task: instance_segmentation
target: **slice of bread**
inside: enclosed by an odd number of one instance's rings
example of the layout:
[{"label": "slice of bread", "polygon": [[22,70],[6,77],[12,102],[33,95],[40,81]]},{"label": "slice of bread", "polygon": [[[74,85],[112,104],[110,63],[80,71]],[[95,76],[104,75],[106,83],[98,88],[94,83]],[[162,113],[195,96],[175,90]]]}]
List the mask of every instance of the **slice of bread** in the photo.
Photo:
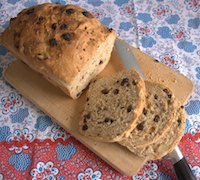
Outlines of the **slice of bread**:
[{"label": "slice of bread", "polygon": [[96,81],[90,85],[87,96],[87,100],[83,114],[83,118],[80,122],[80,134],[91,137],[97,140],[108,142],[120,141],[123,137],[128,137],[130,133],[136,125],[136,121],[141,114],[144,107],[145,99],[145,85],[143,80],[138,73],[132,70],[127,70],[114,74],[108,77],[104,77]]},{"label": "slice of bread", "polygon": [[133,152],[139,156],[143,157],[147,157],[149,160],[153,160],[160,159],[164,156],[171,152],[175,149],[175,147],[181,139],[184,134],[185,127],[186,123],[186,115],[184,110],[182,106],[181,107],[177,109],[175,121],[170,128],[165,134],[163,138],[160,139],[156,142],[152,144],[142,148],[129,149]]},{"label": "slice of bread", "polygon": [[175,116],[176,104],[177,102],[171,90],[168,88],[160,84],[158,84],[151,82],[146,81],[145,83],[146,89],[146,103],[142,114],[138,119],[136,128],[132,131],[129,137],[121,141],[120,144],[125,146],[129,148],[130,149],[138,147],[142,147],[146,146],[155,142],[164,135],[166,131],[168,131],[172,124],[175,120]]}]

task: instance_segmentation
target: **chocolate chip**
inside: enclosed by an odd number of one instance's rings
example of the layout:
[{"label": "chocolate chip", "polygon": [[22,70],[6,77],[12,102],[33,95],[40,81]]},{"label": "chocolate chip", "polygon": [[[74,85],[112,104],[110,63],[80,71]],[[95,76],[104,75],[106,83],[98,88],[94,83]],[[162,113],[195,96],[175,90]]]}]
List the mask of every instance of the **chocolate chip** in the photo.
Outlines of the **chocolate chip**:
[{"label": "chocolate chip", "polygon": [[184,107],[182,104],[181,108],[183,109]]},{"label": "chocolate chip", "polygon": [[86,100],[88,103],[89,99],[89,98],[87,98]]},{"label": "chocolate chip", "polygon": [[128,113],[132,111],[132,105],[129,105],[127,109],[127,111]]},{"label": "chocolate chip", "polygon": [[144,128],[144,122],[142,122],[135,127],[139,130],[143,130]]},{"label": "chocolate chip", "polygon": [[38,19],[36,24],[40,24],[44,22],[45,20],[45,18],[41,16],[38,18]]},{"label": "chocolate chip", "polygon": [[62,38],[67,41],[69,41],[73,38],[73,34],[69,33],[64,33],[63,35],[62,33]]},{"label": "chocolate chip", "polygon": [[114,89],[113,92],[114,94],[118,94],[119,93],[119,89]]},{"label": "chocolate chip", "polygon": [[117,80],[116,83],[119,83],[119,80]]},{"label": "chocolate chip", "polygon": [[89,112],[88,114],[86,114],[84,115],[84,119],[90,119],[91,116]]},{"label": "chocolate chip", "polygon": [[121,83],[121,86],[128,86],[129,84],[129,79],[128,78],[124,78]]},{"label": "chocolate chip", "polygon": [[158,62],[160,62],[156,59],[153,61]]},{"label": "chocolate chip", "polygon": [[28,13],[28,15],[34,12],[34,8],[30,8],[32,9],[28,9],[26,12],[27,15]]},{"label": "chocolate chip", "polygon": [[85,51],[85,49],[82,50]]},{"label": "chocolate chip", "polygon": [[101,61],[100,59],[99,65],[103,63],[102,59]]},{"label": "chocolate chip", "polygon": [[85,131],[89,128],[88,127],[85,123],[82,127],[82,130]]},{"label": "chocolate chip", "polygon": [[67,29],[68,25],[67,27],[67,23],[66,25],[65,23],[61,25],[60,28],[62,30]]},{"label": "chocolate chip", "polygon": [[156,93],[154,96],[154,99],[158,99],[158,95]]},{"label": "chocolate chip", "polygon": [[112,123],[114,122],[114,120],[110,118],[105,118],[104,122],[107,123],[109,122]]},{"label": "chocolate chip", "polygon": [[82,12],[83,15],[89,18],[92,18],[93,16],[90,12],[86,11]]},{"label": "chocolate chip", "polygon": [[147,111],[148,113],[147,109],[144,108],[143,110],[143,114],[146,115],[147,115]]},{"label": "chocolate chip", "polygon": [[52,29],[55,30],[56,30],[57,26],[56,22],[55,24],[54,22],[51,26]]},{"label": "chocolate chip", "polygon": [[76,11],[74,9],[70,8],[71,9],[66,9],[66,11],[65,12],[69,15],[74,13]]},{"label": "chocolate chip", "polygon": [[155,115],[154,120],[154,122],[158,122],[160,119],[159,115]]},{"label": "chocolate chip", "polygon": [[108,94],[109,92],[109,90],[105,88],[105,90],[104,88],[101,92],[104,94]]},{"label": "chocolate chip", "polygon": [[53,38],[49,40],[49,42],[51,46],[56,46],[57,44],[57,42],[55,38]]},{"label": "chocolate chip", "polygon": [[181,122],[181,119],[178,119],[177,122],[178,122],[178,126],[180,126]]}]

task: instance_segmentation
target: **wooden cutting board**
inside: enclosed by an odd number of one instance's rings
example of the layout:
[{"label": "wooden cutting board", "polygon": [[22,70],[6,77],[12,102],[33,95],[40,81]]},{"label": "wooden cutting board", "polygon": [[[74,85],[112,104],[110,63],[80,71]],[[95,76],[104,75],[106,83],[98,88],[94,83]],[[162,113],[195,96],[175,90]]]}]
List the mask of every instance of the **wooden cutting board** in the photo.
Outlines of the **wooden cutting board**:
[{"label": "wooden cutting board", "polygon": [[[85,93],[77,100],[73,100],[65,95],[62,91],[52,85],[44,79],[38,74],[29,69],[29,67],[22,62],[18,60],[10,65],[7,69],[4,76],[6,80],[22,94],[37,106],[54,120],[61,126],[67,130],[73,136],[81,142],[92,151],[118,171],[125,175],[134,175],[142,167],[146,160],[136,156],[125,148],[116,143],[108,143],[98,142],[82,136],[77,132],[78,124],[85,100]],[[192,82],[184,76],[170,69],[161,63],[156,62],[155,60],[137,49],[133,48],[133,52],[135,55],[141,68],[146,76],[147,80],[155,81],[170,87],[174,93],[183,105],[187,101],[193,90]],[[99,76],[99,77],[108,75],[118,71],[124,68],[118,55],[114,48],[110,62],[105,69]]]}]

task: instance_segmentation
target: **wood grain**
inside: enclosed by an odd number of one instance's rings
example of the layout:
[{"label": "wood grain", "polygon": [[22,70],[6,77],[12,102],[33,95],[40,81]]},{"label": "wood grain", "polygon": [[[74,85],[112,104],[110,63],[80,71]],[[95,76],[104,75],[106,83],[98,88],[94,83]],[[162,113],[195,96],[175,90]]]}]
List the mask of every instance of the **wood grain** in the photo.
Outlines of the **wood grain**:
[{"label": "wood grain", "polygon": [[[22,61],[17,60],[10,65],[7,69],[4,76],[6,80],[22,94],[44,112],[48,115],[56,122],[70,133],[92,151],[118,171],[125,175],[134,175],[142,167],[146,160],[136,156],[125,148],[116,143],[108,143],[98,142],[82,136],[77,132],[81,111],[82,113],[85,100],[85,93],[77,100],[73,100],[65,95],[62,91],[52,85],[44,79],[41,75],[34,72],[26,65]],[[166,66],[160,63],[157,63],[154,59],[143,53],[137,49],[133,48],[133,52],[137,58],[138,62],[142,69],[146,77],[146,79],[164,84],[170,87],[180,101],[184,104],[192,93],[193,87],[191,81],[184,76],[170,69]],[[119,57],[115,49],[114,49],[109,63],[105,69],[98,77],[106,76],[115,72],[122,70],[123,66]]]}]

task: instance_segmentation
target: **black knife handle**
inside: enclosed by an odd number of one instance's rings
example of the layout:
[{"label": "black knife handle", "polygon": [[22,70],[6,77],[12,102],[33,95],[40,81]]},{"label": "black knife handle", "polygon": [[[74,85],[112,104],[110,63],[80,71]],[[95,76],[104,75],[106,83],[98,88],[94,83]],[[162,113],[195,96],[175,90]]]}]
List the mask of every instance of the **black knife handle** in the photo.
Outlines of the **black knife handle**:
[{"label": "black knife handle", "polygon": [[196,180],[196,178],[192,172],[185,158],[183,157],[182,159],[177,162],[173,165],[175,170],[176,175],[178,179],[179,180]]}]

